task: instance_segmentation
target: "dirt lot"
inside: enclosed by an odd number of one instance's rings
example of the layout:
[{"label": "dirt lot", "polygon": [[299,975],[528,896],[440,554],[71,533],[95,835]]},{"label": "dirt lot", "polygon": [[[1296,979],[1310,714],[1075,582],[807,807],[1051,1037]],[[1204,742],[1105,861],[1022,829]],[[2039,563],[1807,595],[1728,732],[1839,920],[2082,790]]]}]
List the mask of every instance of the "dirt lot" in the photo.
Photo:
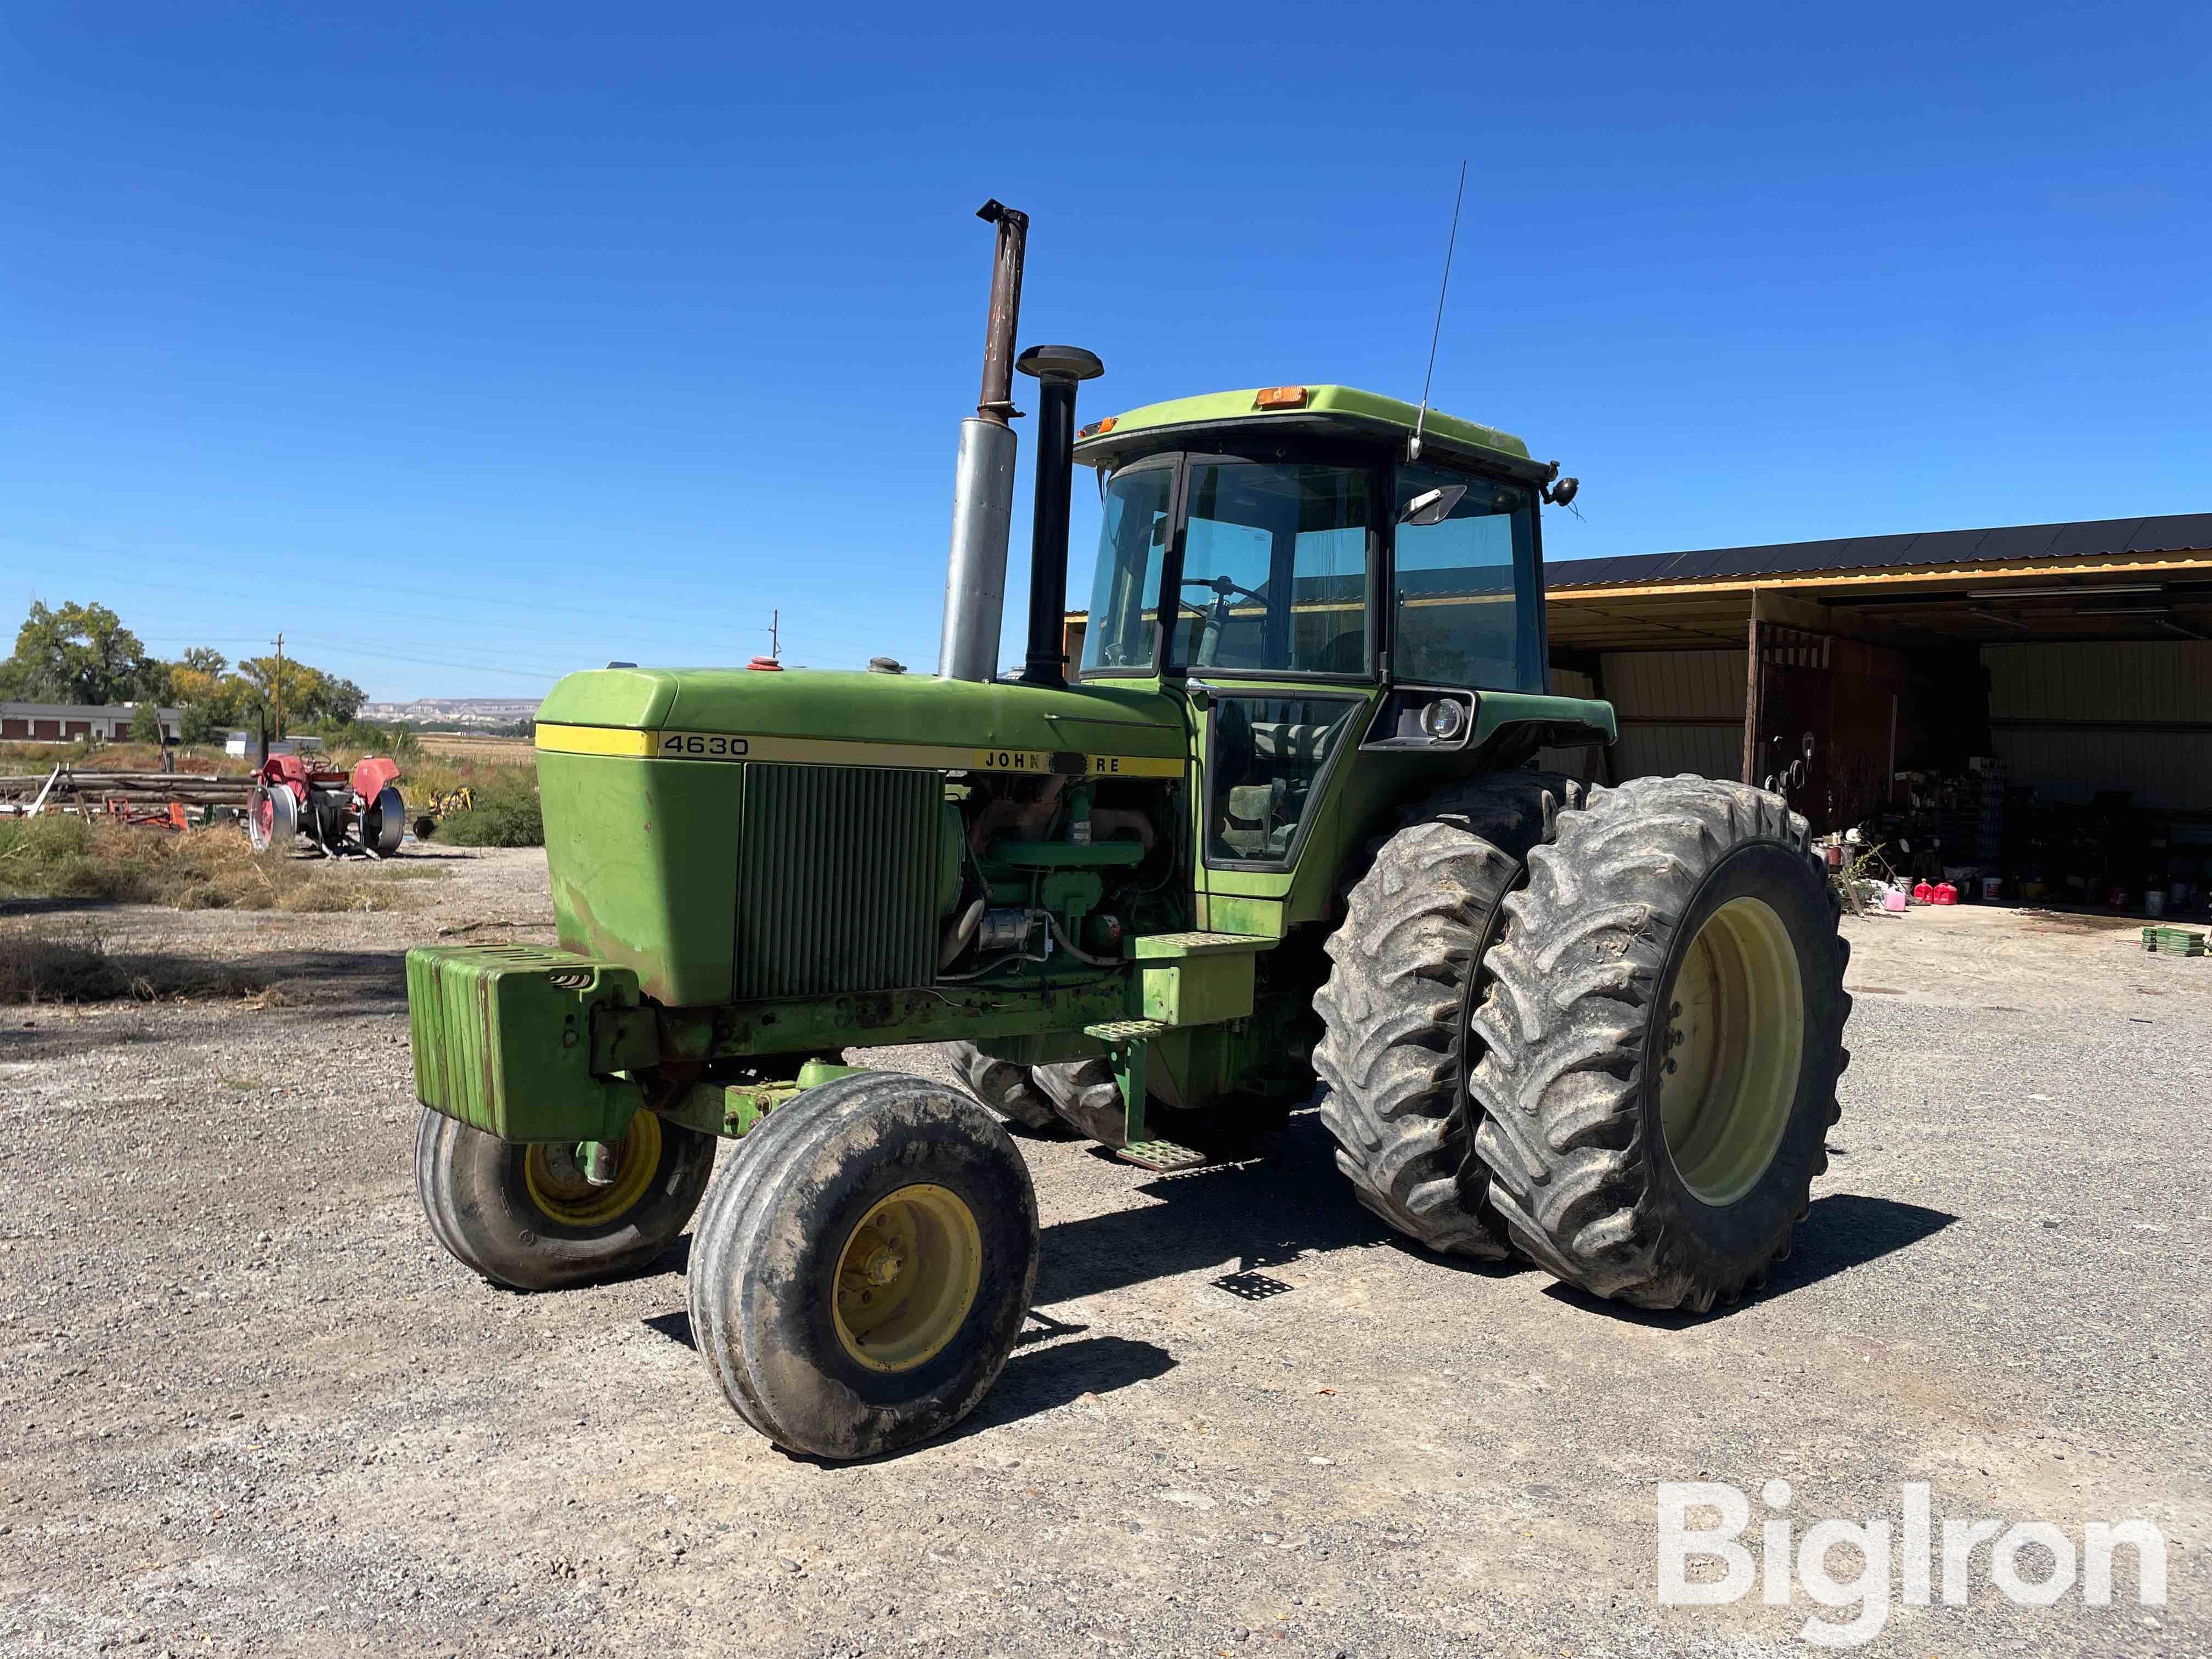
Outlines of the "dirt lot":
[{"label": "dirt lot", "polygon": [[[948,1438],[870,1466],[827,1468],[781,1455],[738,1423],[689,1347],[679,1245],[653,1272],[612,1286],[532,1297],[491,1289],[437,1251],[416,1213],[400,950],[433,937],[540,939],[547,901],[541,854],[450,853],[423,908],[383,915],[99,913],[112,949],[252,962],[274,998],[1,1012],[0,1462],[0,1652],[165,1654],[1797,1654],[1810,1601],[1662,1609],[1654,1600],[1656,1482],[1790,1480],[1794,1522],[1899,1515],[1900,1482],[1930,1481],[1937,1517],[2154,1521],[2170,1547],[2168,1606],[2140,1607],[2124,1552],[2114,1607],[2014,1607],[1991,1589],[1984,1551],[1967,1608],[1895,1607],[1876,1653],[2200,1654],[2211,1651],[2212,1335],[2208,1335],[2212,962],[2143,956],[2127,924],[1969,908],[1853,922],[1854,1053],[1832,1161],[1795,1254],[1758,1300],[1702,1322],[1595,1305],[1533,1271],[1460,1268],[1397,1245],[1346,1196],[1310,1114],[1255,1161],[1163,1181],[1073,1142],[1025,1141],[1046,1227],[1036,1316],[995,1394]],[[0,929],[83,926],[83,915],[0,906]]]}]

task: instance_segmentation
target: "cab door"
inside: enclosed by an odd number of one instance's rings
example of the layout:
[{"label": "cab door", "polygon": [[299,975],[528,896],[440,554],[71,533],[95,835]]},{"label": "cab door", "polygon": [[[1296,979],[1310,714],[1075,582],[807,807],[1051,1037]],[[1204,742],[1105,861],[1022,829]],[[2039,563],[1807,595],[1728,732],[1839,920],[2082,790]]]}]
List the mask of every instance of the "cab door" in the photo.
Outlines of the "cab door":
[{"label": "cab door", "polygon": [[1188,456],[1173,577],[1175,621],[1165,653],[1169,672],[1184,675],[1194,712],[1194,839],[1201,926],[1228,932],[1279,932],[1297,861],[1322,811],[1335,764],[1355,746],[1380,683],[1375,602],[1383,469],[1334,453],[1310,459],[1276,451],[1265,455],[1196,454]]}]

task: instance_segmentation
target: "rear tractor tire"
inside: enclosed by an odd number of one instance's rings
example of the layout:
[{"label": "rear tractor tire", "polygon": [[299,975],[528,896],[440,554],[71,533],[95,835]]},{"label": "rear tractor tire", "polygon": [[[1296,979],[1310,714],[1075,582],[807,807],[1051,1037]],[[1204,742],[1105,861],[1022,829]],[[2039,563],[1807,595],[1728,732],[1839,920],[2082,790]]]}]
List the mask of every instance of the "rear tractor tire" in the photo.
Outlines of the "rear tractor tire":
[{"label": "rear tractor tire", "polygon": [[708,1188],[718,1138],[638,1110],[623,1139],[614,1146],[611,1182],[598,1188],[585,1180],[574,1146],[510,1143],[425,1107],[420,1119],[415,1161],[418,1194],[434,1237],[455,1258],[488,1279],[524,1291],[550,1290],[618,1276],[648,1265],[680,1235]]},{"label": "rear tractor tire", "polygon": [[1849,1057],[1840,1041],[1851,1002],[1840,984],[1848,952],[1825,873],[1808,848],[1806,823],[1780,797],[1742,785],[1687,777],[1637,779],[1559,814],[1554,839],[1531,852],[1526,887],[1505,900],[1503,934],[1485,961],[1489,987],[1472,1025],[1482,1054],[1471,1083],[1480,1115],[1474,1146],[1495,1209],[1517,1249],[1559,1278],[1593,1293],[1654,1309],[1704,1311],[1759,1284],[1808,1212],[1810,1182],[1826,1169],[1825,1132],[1838,1115],[1835,1084]]},{"label": "rear tractor tire", "polygon": [[1325,1030],[1313,1061],[1322,1086],[1319,1115],[1340,1146],[1335,1159],[1364,1206],[1400,1233],[1438,1253],[1493,1261],[1508,1255],[1504,1236],[1488,1203],[1486,1176],[1468,1156],[1473,1133],[1466,1084],[1481,1050],[1469,1037],[1469,1018],[1486,985],[1485,954],[1498,934],[1501,900],[1523,880],[1529,850],[1549,838],[1560,810],[1580,799],[1581,786],[1561,775],[1515,771],[1453,787],[1420,803],[1394,833],[1376,845],[1366,873],[1351,888],[1346,917],[1325,945],[1333,965],[1314,1002]]},{"label": "rear tractor tire", "polygon": [[975,1408],[1003,1369],[1031,1304],[1038,1251],[1037,1212],[1027,1167],[1000,1123],[962,1092],[924,1078],[877,1072],[843,1077],[799,1095],[752,1132],[707,1201],[697,1227],[686,1290],[695,1344],[726,1396],[744,1421],[785,1449],[828,1460],[849,1460],[886,1453],[944,1432]]}]

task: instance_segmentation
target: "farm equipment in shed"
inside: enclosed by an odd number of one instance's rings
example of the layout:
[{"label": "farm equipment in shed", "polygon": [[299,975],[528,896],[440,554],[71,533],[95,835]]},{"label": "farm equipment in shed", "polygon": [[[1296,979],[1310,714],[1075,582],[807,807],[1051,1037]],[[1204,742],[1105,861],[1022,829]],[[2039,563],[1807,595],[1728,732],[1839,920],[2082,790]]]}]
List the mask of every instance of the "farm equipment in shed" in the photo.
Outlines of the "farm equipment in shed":
[{"label": "farm equipment in shed", "polygon": [[[1844,945],[1803,820],[1771,793],[1692,777],[1590,788],[1537,765],[1542,750],[1613,739],[1607,704],[1547,695],[1539,512],[1571,486],[1510,434],[1350,387],[1307,383],[1182,398],[1075,427],[1076,388],[1103,366],[1074,347],[1013,349],[1024,216],[988,204],[999,235],[981,403],[962,431],[939,675],[608,667],[563,678],[539,708],[536,740],[558,946],[418,947],[408,955],[419,1194],[434,1233],[460,1262],[506,1285],[544,1290],[636,1270],[696,1218],[687,1286],[694,1341],[733,1408],[781,1445],[829,1459],[872,1455],[939,1433],[974,1407],[1000,1373],[1029,1309],[1040,1240],[1028,1170],[1008,1133],[1082,1135],[1155,1172],[1194,1168],[1314,1094],[1353,1197],[1413,1243],[1447,1256],[1527,1259],[1592,1294],[1700,1312],[1755,1287],[1805,1212],[1843,1065]],[[1029,623],[1019,678],[997,677],[1018,368],[1036,379],[1038,431]],[[1099,470],[1103,525],[1077,678],[1066,674],[1070,481],[1076,465]],[[848,1048],[939,1042],[960,1085],[844,1066]]]},{"label": "farm equipment in shed", "polygon": [[245,827],[256,853],[292,853],[302,842],[325,855],[384,858],[398,853],[405,830],[405,807],[397,784],[398,766],[387,757],[364,758],[348,771],[313,769],[296,754],[271,755],[256,773],[247,799]]}]

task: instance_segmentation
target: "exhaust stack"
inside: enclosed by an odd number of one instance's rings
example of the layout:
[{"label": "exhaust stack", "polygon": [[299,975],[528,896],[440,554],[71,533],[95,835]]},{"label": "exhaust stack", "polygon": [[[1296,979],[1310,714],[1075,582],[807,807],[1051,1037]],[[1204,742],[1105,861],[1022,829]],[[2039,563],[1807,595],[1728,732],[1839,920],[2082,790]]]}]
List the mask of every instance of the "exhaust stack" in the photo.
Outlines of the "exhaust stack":
[{"label": "exhaust stack", "polygon": [[1066,684],[1065,627],[1070,512],[1077,384],[1103,374],[1102,360],[1084,349],[1062,345],[1039,345],[1024,351],[1014,366],[1040,380],[1028,635],[1023,682],[1059,687]]},{"label": "exhaust stack", "polygon": [[987,682],[997,676],[1018,442],[1009,421],[1018,414],[1012,401],[1012,376],[1029,216],[992,199],[978,210],[978,217],[997,227],[981,392],[975,415],[963,421],[960,433],[939,673],[941,678]]}]

